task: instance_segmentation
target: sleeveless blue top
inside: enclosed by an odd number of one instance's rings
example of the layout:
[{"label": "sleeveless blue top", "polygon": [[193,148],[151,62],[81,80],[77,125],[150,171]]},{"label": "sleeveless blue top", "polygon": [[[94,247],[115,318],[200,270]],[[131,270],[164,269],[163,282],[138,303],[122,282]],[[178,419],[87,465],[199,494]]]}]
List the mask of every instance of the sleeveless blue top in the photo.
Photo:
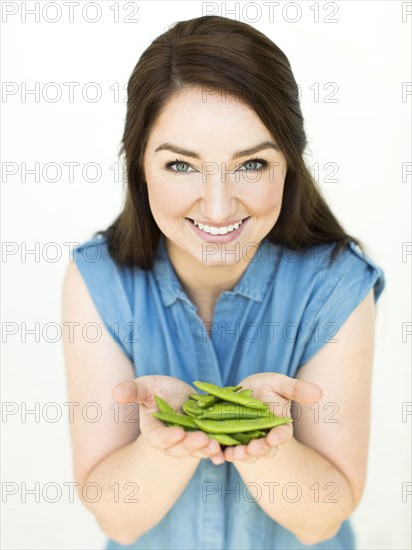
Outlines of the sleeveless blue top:
[{"label": "sleeveless blue top", "polygon": [[[299,253],[263,240],[239,281],[232,290],[223,292],[216,301],[210,337],[194,305],[183,290],[169,258],[163,237],[159,241],[152,270],[117,266],[109,254],[105,237],[95,236],[74,248],[73,256],[104,324],[134,366],[136,376],[155,374],[170,375],[191,384],[195,380],[206,380],[221,385],[235,385],[246,376],[260,372],[279,372],[291,377],[332,338],[372,287],[376,303],[385,285],[384,272],[352,243],[332,261],[330,257],[334,244],[320,245]],[[233,464],[214,465],[209,459],[203,459],[180,497],[162,521],[130,545],[122,545],[108,539],[106,550],[134,549],[173,550],[193,549],[222,550],[258,550],[315,548],[332,550],[356,548],[350,520],[345,520],[336,536],[317,545],[305,546],[289,531],[270,518],[254,500],[259,490],[270,488],[246,487]],[[274,489],[274,498],[295,498],[292,490],[285,496],[279,487]]]}]

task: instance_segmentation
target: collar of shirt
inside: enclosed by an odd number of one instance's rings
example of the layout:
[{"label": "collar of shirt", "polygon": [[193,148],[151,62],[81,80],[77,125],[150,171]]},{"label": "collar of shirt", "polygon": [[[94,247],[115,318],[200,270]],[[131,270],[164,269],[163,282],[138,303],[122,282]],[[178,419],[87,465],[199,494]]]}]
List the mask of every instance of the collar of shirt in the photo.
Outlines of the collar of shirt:
[{"label": "collar of shirt", "polygon": [[[229,291],[225,291],[226,294],[237,294],[258,302],[262,302],[269,283],[273,279],[274,271],[280,252],[280,247],[271,243],[265,238],[259,245],[249,264],[239,280],[233,289]],[[194,311],[196,308],[184,291],[170,260],[163,235],[161,235],[154,259],[153,268],[153,272],[156,279],[163,302],[166,307],[170,306],[178,299],[185,301]],[[256,247],[256,243],[249,243],[250,251],[244,250],[244,256],[251,256]]]}]

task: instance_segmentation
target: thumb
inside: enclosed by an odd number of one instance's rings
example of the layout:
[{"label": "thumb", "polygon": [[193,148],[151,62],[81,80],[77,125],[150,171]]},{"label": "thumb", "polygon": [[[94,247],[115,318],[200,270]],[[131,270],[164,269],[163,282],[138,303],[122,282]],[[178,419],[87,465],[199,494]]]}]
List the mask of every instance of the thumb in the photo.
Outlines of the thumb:
[{"label": "thumb", "polygon": [[133,402],[144,403],[151,395],[148,386],[147,382],[141,379],[139,380],[135,379],[133,380],[129,380],[122,382],[114,387],[112,391],[112,396],[114,400],[120,403],[129,403]]},{"label": "thumb", "polygon": [[278,378],[280,393],[288,399],[304,404],[308,404],[317,402],[322,398],[323,392],[321,388],[315,383],[303,380],[290,378],[285,375],[280,375]]}]

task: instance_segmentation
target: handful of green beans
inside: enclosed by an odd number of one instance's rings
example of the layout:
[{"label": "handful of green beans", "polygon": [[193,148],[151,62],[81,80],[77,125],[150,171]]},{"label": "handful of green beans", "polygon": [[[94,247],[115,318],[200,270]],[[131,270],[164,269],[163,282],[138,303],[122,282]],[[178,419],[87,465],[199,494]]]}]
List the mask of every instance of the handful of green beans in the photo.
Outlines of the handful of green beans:
[{"label": "handful of green beans", "polygon": [[159,396],[154,395],[159,411],[152,414],[168,426],[181,426],[187,431],[201,430],[224,446],[246,444],[255,439],[265,437],[269,430],[276,426],[292,422],[292,419],[279,417],[270,411],[268,405],[252,396],[253,390],[244,389],[240,386],[231,386],[221,387],[208,382],[194,381],[193,385],[198,389],[204,392],[203,394],[196,393],[189,395],[189,399],[182,405],[182,411],[177,411]]}]

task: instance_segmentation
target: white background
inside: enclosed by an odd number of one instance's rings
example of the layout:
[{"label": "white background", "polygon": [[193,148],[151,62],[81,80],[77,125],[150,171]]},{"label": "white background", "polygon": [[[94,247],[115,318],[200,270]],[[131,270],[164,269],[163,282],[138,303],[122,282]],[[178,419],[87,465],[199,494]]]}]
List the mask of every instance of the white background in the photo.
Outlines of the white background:
[{"label": "white background", "polygon": [[[3,330],[2,397],[17,413],[2,417],[2,549],[101,549],[106,539],[93,517],[76,498],[71,503],[67,482],[73,481],[66,389],[62,345],[52,327],[43,334],[46,323],[60,324],[62,278],[69,260],[69,243],[79,243],[110,224],[121,208],[123,190],[110,167],[116,163],[125,117],[124,86],[143,50],[173,22],[211,13],[224,15],[222,3],[182,2],[99,2],[102,17],[95,24],[85,20],[97,17],[92,5],[83,15],[78,5],[71,24],[68,9],[60,1],[61,20],[51,24],[58,12],[51,2],[41,1],[39,22],[31,15],[23,16],[24,8],[33,8],[34,2],[3,2],[2,24],[3,136],[2,231],[3,249],[2,326]],[[240,14],[226,14],[252,24],[271,38],[287,54],[302,92],[302,105],[309,142],[307,164],[320,163],[319,184],[333,210],[348,232],[358,236],[366,245],[369,256],[385,270],[386,288],[378,303],[373,389],[373,408],[368,477],[363,499],[353,516],[360,549],[405,549],[411,546],[409,521],[412,496],[401,496],[411,482],[410,449],[411,416],[402,420],[402,404],[410,401],[409,339],[401,335],[411,321],[410,300],[410,273],[412,256],[402,258],[402,243],[410,243],[411,177],[402,177],[402,163],[409,163],[411,94],[402,100],[402,82],[410,82],[410,17],[402,22],[402,9],[412,10],[411,3],[395,1],[345,1],[328,3],[306,2],[275,2],[272,22],[267,2],[238,3]],[[37,183],[30,173],[22,182],[23,162],[31,169],[37,161],[42,169],[50,161],[61,165],[61,179],[49,183],[56,173],[52,168]],[[80,170],[89,162],[99,163],[102,173],[100,181],[88,182]],[[82,97],[91,81],[98,84],[103,94],[95,104]],[[330,161],[339,167],[335,182],[328,181],[323,166]],[[49,481],[62,488],[61,500],[51,503],[56,493],[52,488],[41,493]],[[336,103],[324,102],[331,82],[337,84]],[[29,489],[39,482],[40,498],[28,494],[24,503],[24,482]],[[40,407],[39,417],[21,415],[24,406],[32,410],[37,401]],[[51,421],[57,410],[44,406],[55,401],[63,412],[60,421]],[[21,94],[25,85],[32,90],[38,81],[40,97]],[[74,181],[69,181],[69,171],[62,163],[77,162]],[[78,82],[72,103],[65,82]],[[24,334],[24,322],[29,329],[39,323],[40,335]],[[55,81],[63,96],[53,103],[56,90],[46,86]],[[136,7],[135,22],[127,23],[123,19]],[[334,24],[323,21],[338,6]],[[18,173],[9,176],[3,172],[14,166]],[[38,254],[24,254],[37,243]],[[316,3],[319,9],[319,22],[314,22]],[[114,88],[120,88],[120,100],[115,99]],[[319,82],[319,101],[313,94]],[[18,12],[7,17],[5,9]],[[85,175],[91,179],[95,173],[92,169]],[[53,262],[57,250],[62,258]],[[13,487],[17,494],[6,494]],[[115,23],[116,8],[120,19]]]}]

